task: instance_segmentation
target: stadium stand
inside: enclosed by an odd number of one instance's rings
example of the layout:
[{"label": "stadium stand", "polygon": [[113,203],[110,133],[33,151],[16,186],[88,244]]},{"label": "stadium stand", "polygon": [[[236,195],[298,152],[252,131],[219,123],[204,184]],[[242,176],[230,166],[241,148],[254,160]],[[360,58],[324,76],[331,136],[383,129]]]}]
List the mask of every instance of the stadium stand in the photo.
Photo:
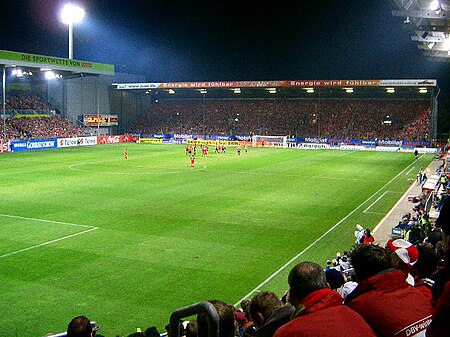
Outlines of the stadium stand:
[{"label": "stadium stand", "polygon": [[375,139],[401,139],[409,141],[427,140],[430,127],[430,119],[431,111],[428,103],[406,100],[391,101],[387,100],[315,100],[284,99],[280,100],[273,99],[245,100],[222,99],[224,100],[162,100],[154,104],[140,117],[129,131],[133,132],[154,133],[171,133],[221,135],[244,135],[259,134],[263,135],[284,134],[306,137]]}]

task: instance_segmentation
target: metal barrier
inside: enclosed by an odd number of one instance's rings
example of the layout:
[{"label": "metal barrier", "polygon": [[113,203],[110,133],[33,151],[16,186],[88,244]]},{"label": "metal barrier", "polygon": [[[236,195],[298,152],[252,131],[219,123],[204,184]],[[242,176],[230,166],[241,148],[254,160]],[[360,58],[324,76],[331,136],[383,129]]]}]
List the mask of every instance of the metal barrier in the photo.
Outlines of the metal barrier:
[{"label": "metal barrier", "polygon": [[201,302],[182,308],[176,310],[171,314],[170,318],[169,337],[180,337],[180,322],[182,318],[188,317],[197,314],[205,312],[208,316],[208,337],[219,337],[219,317],[214,305],[209,302]]}]

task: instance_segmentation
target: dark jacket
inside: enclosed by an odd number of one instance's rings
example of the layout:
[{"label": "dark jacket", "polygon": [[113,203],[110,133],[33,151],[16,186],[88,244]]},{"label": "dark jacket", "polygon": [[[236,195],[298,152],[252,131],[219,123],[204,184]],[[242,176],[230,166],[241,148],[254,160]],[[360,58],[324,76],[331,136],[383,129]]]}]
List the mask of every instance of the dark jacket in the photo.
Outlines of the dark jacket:
[{"label": "dark jacket", "polygon": [[285,305],[287,306],[282,307],[274,312],[269,318],[264,325],[259,328],[256,332],[255,337],[272,337],[276,330],[283,325],[290,321],[291,316],[294,311],[294,307],[290,305]]}]

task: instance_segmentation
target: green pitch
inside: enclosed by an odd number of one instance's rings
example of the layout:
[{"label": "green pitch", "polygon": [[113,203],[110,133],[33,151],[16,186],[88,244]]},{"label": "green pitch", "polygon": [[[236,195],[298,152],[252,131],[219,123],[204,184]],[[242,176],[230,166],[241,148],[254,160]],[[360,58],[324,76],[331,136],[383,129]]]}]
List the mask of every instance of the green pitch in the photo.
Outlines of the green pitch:
[{"label": "green pitch", "polygon": [[[273,290],[281,296],[287,287],[286,276],[291,267],[301,261],[310,260],[322,263],[352,246],[356,222],[373,229],[410,185],[420,167],[426,167],[433,156],[423,156],[416,162],[412,154],[333,151],[302,151],[291,149],[249,149],[249,153],[238,156],[233,147],[225,154],[210,153],[207,157],[198,156],[195,168],[191,168],[183,146],[128,144],[53,150],[0,155],[0,303],[2,336],[36,336],[64,331],[71,317],[82,314],[97,321],[106,336],[126,335],[137,329],[155,325],[163,332],[172,310],[207,299],[220,299],[232,304],[259,289]],[[376,212],[363,212],[383,194],[382,198],[371,206]],[[129,160],[123,158],[124,147],[128,147]]]}]

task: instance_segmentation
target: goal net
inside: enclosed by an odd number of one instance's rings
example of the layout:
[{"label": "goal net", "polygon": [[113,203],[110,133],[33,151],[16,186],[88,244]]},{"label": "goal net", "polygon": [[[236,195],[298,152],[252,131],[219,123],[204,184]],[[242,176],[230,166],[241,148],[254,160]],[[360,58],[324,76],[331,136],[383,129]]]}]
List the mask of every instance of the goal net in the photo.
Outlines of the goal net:
[{"label": "goal net", "polygon": [[286,148],[288,147],[287,142],[287,136],[271,136],[253,135],[252,138],[252,147],[281,147]]}]

